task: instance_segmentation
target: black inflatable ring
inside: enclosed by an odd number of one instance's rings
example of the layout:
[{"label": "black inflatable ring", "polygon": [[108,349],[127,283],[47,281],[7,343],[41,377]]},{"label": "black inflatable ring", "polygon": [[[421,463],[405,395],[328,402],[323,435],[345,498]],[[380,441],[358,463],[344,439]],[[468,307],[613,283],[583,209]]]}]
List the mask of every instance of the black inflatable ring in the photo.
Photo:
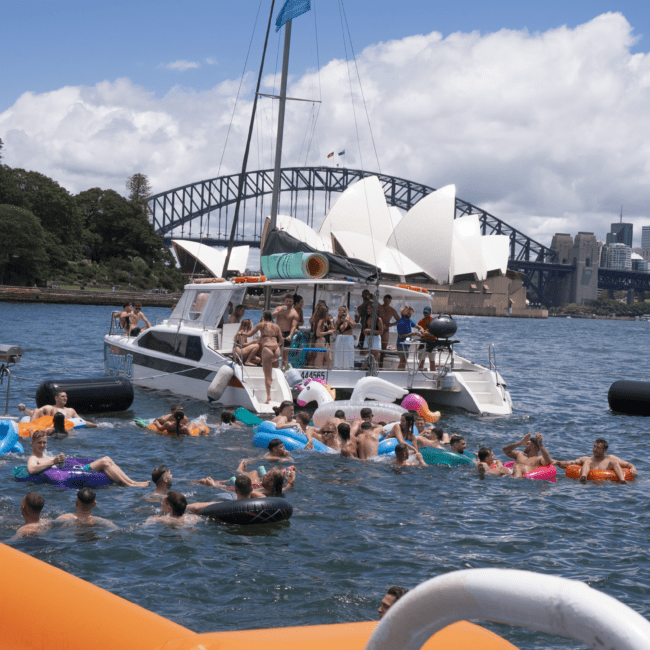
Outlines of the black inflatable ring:
[{"label": "black inflatable ring", "polygon": [[293,507],[286,499],[278,497],[269,497],[265,498],[243,499],[233,501],[220,502],[212,504],[200,510],[198,514],[217,519],[225,523],[244,525],[270,523],[288,520],[293,515]]}]

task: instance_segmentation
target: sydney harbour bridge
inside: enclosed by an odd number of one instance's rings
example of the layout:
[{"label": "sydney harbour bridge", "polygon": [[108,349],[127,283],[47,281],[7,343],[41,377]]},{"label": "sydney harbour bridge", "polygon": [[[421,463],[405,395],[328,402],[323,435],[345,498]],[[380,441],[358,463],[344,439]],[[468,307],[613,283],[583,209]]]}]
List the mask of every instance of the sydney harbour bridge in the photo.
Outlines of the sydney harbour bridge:
[{"label": "sydney harbour bridge", "polygon": [[[173,231],[176,238],[198,241],[213,246],[228,246],[242,173],[196,182],[148,197],[148,206],[155,230],[169,242]],[[297,217],[313,227],[315,214],[317,226],[338,195],[355,182],[369,176],[377,176],[383,188],[388,205],[407,211],[422,198],[436,190],[432,187],[397,177],[353,169],[325,167],[290,167],[281,169],[281,196],[280,213]],[[540,302],[547,305],[551,303],[548,287],[550,280],[576,272],[576,265],[559,263],[556,252],[531,238],[488,212],[457,197],[455,218],[478,214],[482,235],[507,235],[510,240],[508,269],[524,273],[524,284],[537,295]],[[235,243],[259,248],[264,221],[270,210],[270,197],[273,185],[273,170],[248,171],[243,177],[243,191]],[[609,290],[650,290],[650,274],[599,268],[598,273],[598,287]]]}]

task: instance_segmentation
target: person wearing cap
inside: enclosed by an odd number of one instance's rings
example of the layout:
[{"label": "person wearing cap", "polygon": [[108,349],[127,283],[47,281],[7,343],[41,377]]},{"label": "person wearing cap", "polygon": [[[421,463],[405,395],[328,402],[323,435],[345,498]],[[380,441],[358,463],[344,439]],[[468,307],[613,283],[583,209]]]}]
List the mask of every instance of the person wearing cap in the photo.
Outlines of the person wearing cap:
[{"label": "person wearing cap", "polygon": [[423,310],[423,318],[416,324],[421,333],[421,339],[425,346],[420,355],[420,363],[419,368],[421,371],[424,367],[424,363],[427,356],[429,357],[430,366],[430,370],[435,370],[435,355],[434,348],[437,337],[433,335],[429,332],[429,323],[433,320],[431,307],[425,306]]}]

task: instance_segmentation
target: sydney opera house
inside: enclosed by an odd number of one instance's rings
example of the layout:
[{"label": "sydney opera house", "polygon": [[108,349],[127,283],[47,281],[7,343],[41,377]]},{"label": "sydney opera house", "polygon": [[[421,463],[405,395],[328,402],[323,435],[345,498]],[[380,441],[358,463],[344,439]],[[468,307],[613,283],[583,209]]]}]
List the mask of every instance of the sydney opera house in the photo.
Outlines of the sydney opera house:
[{"label": "sydney opera house", "polygon": [[[526,308],[526,292],[518,275],[508,271],[509,238],[504,235],[481,235],[478,215],[471,215],[455,218],[455,185],[448,185],[426,196],[403,215],[396,207],[388,207],[379,179],[373,176],[356,183],[343,192],[329,210],[317,231],[295,217],[278,215],[276,227],[319,251],[334,253],[366,262],[379,268],[383,280],[422,286],[433,290],[436,306],[439,310],[460,314],[493,315],[522,315]],[[226,253],[195,242],[173,240],[174,250],[184,271],[221,276]],[[243,272],[247,269],[248,246],[233,248],[229,269]],[[262,246],[269,227],[268,217],[262,237]]]}]

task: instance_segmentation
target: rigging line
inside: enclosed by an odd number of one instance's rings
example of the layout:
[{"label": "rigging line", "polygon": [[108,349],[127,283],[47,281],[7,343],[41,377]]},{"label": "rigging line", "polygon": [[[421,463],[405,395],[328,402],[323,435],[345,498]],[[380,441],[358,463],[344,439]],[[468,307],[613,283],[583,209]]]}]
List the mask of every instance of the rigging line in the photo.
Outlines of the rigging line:
[{"label": "rigging line", "polygon": [[[223,162],[235,114],[240,96],[248,61],[250,54],[263,0],[260,0],[257,11],[245,61],[231,117],[227,132],[217,173],[217,179],[220,175],[220,172]],[[197,265],[199,262],[200,250],[199,253],[195,258],[193,267],[190,276],[190,280],[193,280]],[[203,231],[201,230],[199,241],[201,245],[203,238]],[[224,266],[222,273],[226,271],[228,267]],[[210,217],[210,213],[208,213],[208,221]]]},{"label": "rigging line", "polygon": [[[358,149],[359,149],[360,166],[363,177],[364,175],[364,168],[358,124],[356,114],[352,84],[352,76],[350,73],[350,65],[347,50],[347,46],[345,38],[345,33],[342,9],[342,0],[339,0],[339,12],[340,16],[343,40],[345,54],[347,66],[352,105]],[[379,276],[379,269],[377,265],[377,253],[375,247],[375,243],[372,228],[372,220],[371,218],[366,185],[364,182],[364,193],[366,200],[366,208],[369,226],[373,255],[375,262],[375,266],[377,270],[377,276]]]},{"label": "rigging line", "polygon": [[375,153],[379,173],[381,173],[381,169],[378,155],[372,130],[368,112],[367,105],[364,94],[357,62],[352,40],[349,26],[343,0],[340,0],[340,2],[347,30],[354,63],[364,107],[369,128],[371,139]]}]

